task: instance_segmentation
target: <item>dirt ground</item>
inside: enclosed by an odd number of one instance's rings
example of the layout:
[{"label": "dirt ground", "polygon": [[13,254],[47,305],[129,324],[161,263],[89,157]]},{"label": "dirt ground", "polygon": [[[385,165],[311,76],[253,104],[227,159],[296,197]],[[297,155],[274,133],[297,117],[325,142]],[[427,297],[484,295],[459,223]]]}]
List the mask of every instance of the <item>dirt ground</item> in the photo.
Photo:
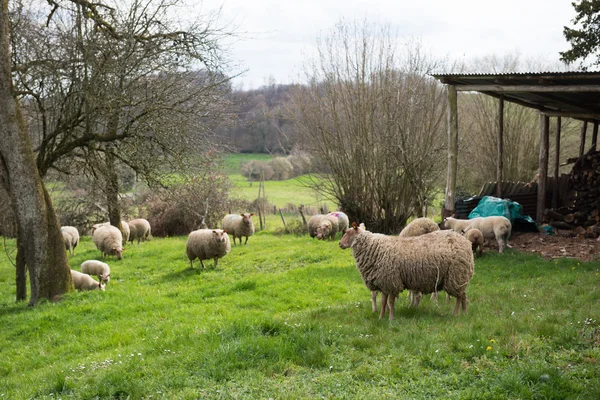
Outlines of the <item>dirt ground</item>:
[{"label": "dirt ground", "polygon": [[[575,258],[584,261],[592,261],[596,260],[600,261],[600,242],[596,239],[592,239],[573,237],[568,236],[572,234],[568,231],[558,231],[556,235],[551,236],[543,233],[531,232],[513,232],[509,242],[513,249],[528,253],[533,252],[538,253],[547,259],[562,258]],[[497,246],[494,240],[490,247],[497,251]],[[483,251],[491,250],[487,245]]]}]

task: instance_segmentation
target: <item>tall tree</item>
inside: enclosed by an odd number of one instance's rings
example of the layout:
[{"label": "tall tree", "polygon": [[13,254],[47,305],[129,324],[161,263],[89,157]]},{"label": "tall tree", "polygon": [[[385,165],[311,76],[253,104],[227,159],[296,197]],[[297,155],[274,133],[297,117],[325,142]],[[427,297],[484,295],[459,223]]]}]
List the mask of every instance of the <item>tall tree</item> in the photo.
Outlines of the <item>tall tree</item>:
[{"label": "tall tree", "polygon": [[571,44],[571,49],[560,53],[562,62],[572,63],[580,59],[580,66],[584,71],[589,67],[600,66],[600,0],[581,0],[577,2],[572,3],[576,13],[572,23],[576,26],[572,28],[565,26],[563,32],[566,39]]}]

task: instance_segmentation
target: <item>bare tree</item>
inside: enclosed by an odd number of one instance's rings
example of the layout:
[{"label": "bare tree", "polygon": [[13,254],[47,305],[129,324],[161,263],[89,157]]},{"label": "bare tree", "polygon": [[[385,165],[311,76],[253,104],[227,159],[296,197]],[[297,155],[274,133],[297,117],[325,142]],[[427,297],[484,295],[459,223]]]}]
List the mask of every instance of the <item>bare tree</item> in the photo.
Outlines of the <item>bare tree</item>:
[{"label": "bare tree", "polygon": [[303,146],[326,165],[329,171],[316,184],[317,189],[335,198],[352,220],[365,222],[372,231],[397,232],[403,227],[410,216],[420,214],[425,201],[433,195],[439,186],[445,145],[445,97],[441,86],[428,75],[437,66],[436,62],[425,55],[419,43],[413,42],[407,44],[402,54],[397,53],[394,39],[388,27],[354,23],[339,23],[327,38],[318,44],[318,56],[306,69],[307,84],[296,88],[293,94],[293,113],[301,134]]}]

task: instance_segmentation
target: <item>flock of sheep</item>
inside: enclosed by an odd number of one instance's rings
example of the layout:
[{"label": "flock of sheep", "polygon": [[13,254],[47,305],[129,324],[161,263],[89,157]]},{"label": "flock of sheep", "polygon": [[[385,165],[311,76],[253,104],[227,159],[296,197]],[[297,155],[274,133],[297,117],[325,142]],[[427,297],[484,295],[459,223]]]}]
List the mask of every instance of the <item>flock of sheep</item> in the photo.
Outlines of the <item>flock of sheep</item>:
[{"label": "flock of sheep", "polygon": [[[372,311],[377,312],[377,293],[382,292],[381,319],[389,309],[389,320],[394,319],[394,301],[403,290],[408,290],[411,306],[417,307],[424,293],[437,298],[437,291],[443,291],[457,299],[453,314],[458,314],[460,307],[465,313],[467,304],[466,289],[474,273],[474,253],[480,255],[484,240],[497,240],[501,254],[511,234],[511,223],[507,218],[498,216],[459,220],[448,216],[443,223],[444,231],[433,221],[427,218],[417,218],[407,225],[398,236],[394,236],[372,233],[362,224],[349,226],[348,216],[340,211],[322,215],[314,215],[308,222],[308,235],[322,240],[335,238],[337,232],[343,232],[339,245],[342,249],[351,248],[356,265],[366,287],[371,291]],[[252,220],[253,213],[227,214],[222,221],[222,229],[200,229],[190,233],[186,245],[186,254],[193,269],[193,261],[197,258],[205,269],[203,260],[213,259],[216,268],[219,260],[231,251],[230,235],[241,244],[243,236],[247,245],[248,238],[254,234],[255,229]],[[142,219],[137,219],[129,222],[121,221],[121,230],[107,223],[94,225],[92,229],[92,240],[103,256],[114,255],[121,260],[124,243],[149,239],[151,232],[149,221]],[[81,272],[71,270],[74,285],[77,290],[103,290],[110,279],[110,268],[106,263],[96,260],[88,260],[81,264]],[[77,228],[64,226],[62,230],[66,249],[73,254],[79,240]],[[93,279],[92,275],[98,276],[98,281]]]}]

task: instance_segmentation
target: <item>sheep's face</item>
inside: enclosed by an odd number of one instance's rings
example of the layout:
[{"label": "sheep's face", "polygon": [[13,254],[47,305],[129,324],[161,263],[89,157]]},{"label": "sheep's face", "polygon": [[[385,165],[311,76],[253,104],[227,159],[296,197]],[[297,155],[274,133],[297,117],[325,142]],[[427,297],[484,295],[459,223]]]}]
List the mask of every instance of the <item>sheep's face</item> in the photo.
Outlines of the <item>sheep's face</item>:
[{"label": "sheep's face", "polygon": [[251,217],[255,214],[253,213],[242,213],[244,214],[240,214],[242,218],[243,223],[248,226],[252,224],[252,220]]},{"label": "sheep's face", "polygon": [[213,240],[217,243],[221,243],[225,242],[227,236],[227,232],[224,230],[217,229],[212,231],[213,233]]},{"label": "sheep's face", "polygon": [[104,291],[105,291],[105,287],[106,285],[100,282],[98,285],[99,285],[98,288],[99,290]]},{"label": "sheep's face", "polygon": [[109,282],[110,280],[110,274],[105,274],[101,275],[101,281],[105,283],[105,284]]},{"label": "sheep's face", "polygon": [[327,220],[325,220],[318,226],[316,231],[317,233],[317,239],[324,239],[328,236],[331,231],[332,227],[331,222]]},{"label": "sheep's face", "polygon": [[122,253],[123,249],[121,248],[116,247],[114,248],[113,249],[113,253],[116,254],[118,260],[121,260],[122,258]]},{"label": "sheep's face", "polygon": [[351,247],[355,239],[360,233],[365,231],[361,224],[360,228],[356,223],[353,223],[351,228],[348,228],[345,232],[342,238],[339,243],[340,248],[345,249]]},{"label": "sheep's face", "polygon": [[451,229],[451,223],[456,219],[452,217],[448,217],[444,219],[443,224],[443,228],[447,229]]}]

